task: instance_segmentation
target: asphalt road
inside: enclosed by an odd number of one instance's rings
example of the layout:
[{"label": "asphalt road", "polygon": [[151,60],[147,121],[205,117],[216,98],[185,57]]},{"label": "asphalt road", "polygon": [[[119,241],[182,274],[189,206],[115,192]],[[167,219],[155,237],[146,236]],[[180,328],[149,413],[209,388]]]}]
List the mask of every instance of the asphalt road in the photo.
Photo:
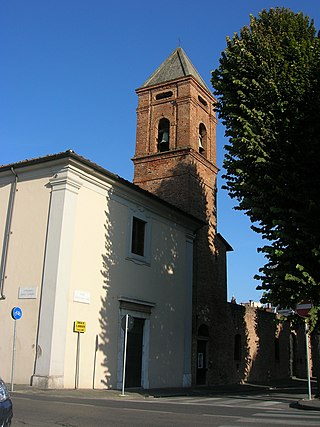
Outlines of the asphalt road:
[{"label": "asphalt road", "polygon": [[303,426],[320,426],[320,411],[306,411],[296,408],[294,403],[303,396],[281,393],[266,394],[261,393],[253,395],[192,396],[188,397],[144,398],[92,399],[52,396],[20,394],[14,394],[12,398],[14,405],[14,416],[12,427],[30,426],[35,427],[84,427],[111,426],[115,427],[128,426],[186,426],[237,427],[280,426],[284,427]]}]

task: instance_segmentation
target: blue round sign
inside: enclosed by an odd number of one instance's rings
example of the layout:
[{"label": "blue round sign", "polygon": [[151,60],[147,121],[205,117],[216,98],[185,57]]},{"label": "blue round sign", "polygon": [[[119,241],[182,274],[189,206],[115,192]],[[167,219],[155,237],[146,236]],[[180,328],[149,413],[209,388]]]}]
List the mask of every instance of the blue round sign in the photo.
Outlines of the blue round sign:
[{"label": "blue round sign", "polygon": [[14,320],[19,320],[22,316],[22,309],[19,307],[14,307],[12,310],[11,315]]}]

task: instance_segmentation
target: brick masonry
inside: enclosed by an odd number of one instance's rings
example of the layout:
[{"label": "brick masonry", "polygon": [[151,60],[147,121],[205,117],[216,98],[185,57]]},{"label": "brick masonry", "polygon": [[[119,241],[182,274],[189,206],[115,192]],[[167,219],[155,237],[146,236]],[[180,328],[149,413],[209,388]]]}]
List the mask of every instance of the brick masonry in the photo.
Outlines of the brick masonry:
[{"label": "brick masonry", "polygon": [[[138,89],[136,148],[134,158],[134,183],[189,213],[204,221],[206,225],[197,232],[194,257],[193,324],[193,346],[192,350],[193,370],[193,383],[206,384],[229,383],[243,381],[268,380],[287,377],[289,373],[289,334],[287,326],[281,327],[276,324],[274,315],[255,308],[248,308],[227,302],[226,253],[228,249],[226,242],[220,239],[217,233],[216,196],[216,181],[218,170],[216,163],[216,128],[217,122],[214,110],[215,100],[209,91],[201,85],[191,75],[171,81]],[[159,152],[158,130],[159,122],[163,117],[170,121],[168,151]],[[204,151],[199,153],[199,124],[205,125],[206,132],[202,140]],[[235,353],[235,339],[241,340],[241,361]],[[203,367],[199,368],[199,351],[206,353]],[[235,337],[240,334],[241,339]]]}]

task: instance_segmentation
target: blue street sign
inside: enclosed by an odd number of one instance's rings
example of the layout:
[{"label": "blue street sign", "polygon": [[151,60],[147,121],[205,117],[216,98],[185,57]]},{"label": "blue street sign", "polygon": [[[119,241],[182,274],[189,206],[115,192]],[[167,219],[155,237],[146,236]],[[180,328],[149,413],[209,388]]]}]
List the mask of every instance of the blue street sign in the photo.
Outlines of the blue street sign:
[{"label": "blue street sign", "polygon": [[19,307],[14,307],[11,312],[11,315],[14,320],[19,320],[22,316],[22,309]]}]

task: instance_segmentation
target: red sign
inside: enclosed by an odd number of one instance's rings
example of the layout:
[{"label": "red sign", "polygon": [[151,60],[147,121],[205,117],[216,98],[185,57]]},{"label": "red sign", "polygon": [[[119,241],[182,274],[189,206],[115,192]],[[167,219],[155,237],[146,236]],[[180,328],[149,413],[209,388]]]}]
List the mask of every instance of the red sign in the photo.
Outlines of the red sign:
[{"label": "red sign", "polygon": [[297,305],[296,308],[296,312],[299,316],[304,317],[308,317],[309,315],[310,310],[312,307],[312,303],[311,303],[308,301],[303,301]]}]

